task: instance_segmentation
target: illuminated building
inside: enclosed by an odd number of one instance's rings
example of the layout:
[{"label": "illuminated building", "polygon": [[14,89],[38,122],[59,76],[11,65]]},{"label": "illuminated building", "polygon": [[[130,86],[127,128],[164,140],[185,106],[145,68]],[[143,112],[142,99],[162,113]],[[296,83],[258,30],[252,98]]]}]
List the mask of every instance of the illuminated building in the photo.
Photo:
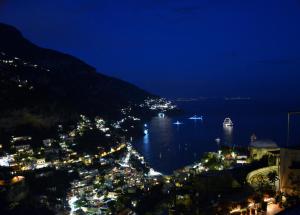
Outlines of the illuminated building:
[{"label": "illuminated building", "polygon": [[259,140],[257,141],[251,142],[249,147],[250,153],[250,157],[254,160],[259,160],[266,155],[271,155],[271,152],[274,151],[278,151],[279,149],[279,148],[275,142],[268,140]]}]

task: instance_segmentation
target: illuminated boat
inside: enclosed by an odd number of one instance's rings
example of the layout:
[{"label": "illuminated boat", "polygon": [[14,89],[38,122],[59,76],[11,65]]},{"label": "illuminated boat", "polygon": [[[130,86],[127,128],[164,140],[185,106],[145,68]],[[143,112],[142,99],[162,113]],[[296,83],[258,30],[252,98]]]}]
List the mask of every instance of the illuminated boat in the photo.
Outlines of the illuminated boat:
[{"label": "illuminated boat", "polygon": [[221,139],[220,138],[216,138],[215,141],[216,143],[220,143],[221,141]]},{"label": "illuminated boat", "polygon": [[223,127],[233,127],[233,123],[231,119],[229,118],[225,118],[225,119],[223,123]]},{"label": "illuminated boat", "polygon": [[174,123],[172,124],[179,125],[183,124],[184,123],[180,122],[178,120]]},{"label": "illuminated boat", "polygon": [[144,132],[145,135],[148,135],[149,131],[148,133],[148,129],[145,129]]},{"label": "illuminated boat", "polygon": [[199,116],[195,115],[193,116],[188,119],[195,120],[203,120],[203,116]]},{"label": "illuminated boat", "polygon": [[165,116],[165,114],[163,113],[158,113],[158,117],[160,118],[164,118]]}]

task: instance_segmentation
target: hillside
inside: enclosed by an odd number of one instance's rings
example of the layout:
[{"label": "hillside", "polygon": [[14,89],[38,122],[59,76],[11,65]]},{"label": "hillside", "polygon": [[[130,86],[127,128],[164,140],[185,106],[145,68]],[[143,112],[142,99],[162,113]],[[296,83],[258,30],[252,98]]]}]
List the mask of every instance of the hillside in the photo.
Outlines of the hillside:
[{"label": "hillside", "polygon": [[128,106],[142,103],[145,99],[154,96],[141,89],[127,82],[98,73],[94,68],[80,60],[72,56],[55,51],[38,47],[23,37],[21,33],[13,27],[0,23],[0,132],[17,134],[18,130],[37,128],[44,131],[44,129],[51,129],[59,123],[66,123],[74,120],[78,118],[79,114],[94,116],[100,115],[105,118],[110,119],[117,117],[120,112],[120,109]]}]

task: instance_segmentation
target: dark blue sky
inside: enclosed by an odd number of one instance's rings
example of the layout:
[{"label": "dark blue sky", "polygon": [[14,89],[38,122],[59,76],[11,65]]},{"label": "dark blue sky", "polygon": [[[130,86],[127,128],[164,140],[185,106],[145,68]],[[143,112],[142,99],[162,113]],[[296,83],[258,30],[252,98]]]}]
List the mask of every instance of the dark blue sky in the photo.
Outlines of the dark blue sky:
[{"label": "dark blue sky", "polygon": [[169,97],[210,96],[242,96],[279,98],[288,95],[299,99],[300,61],[300,0],[159,0],[53,0],[49,1],[39,0],[0,0],[0,22],[11,24],[22,30],[25,36],[39,45],[72,54],[92,65],[100,72],[126,80],[154,93]]}]

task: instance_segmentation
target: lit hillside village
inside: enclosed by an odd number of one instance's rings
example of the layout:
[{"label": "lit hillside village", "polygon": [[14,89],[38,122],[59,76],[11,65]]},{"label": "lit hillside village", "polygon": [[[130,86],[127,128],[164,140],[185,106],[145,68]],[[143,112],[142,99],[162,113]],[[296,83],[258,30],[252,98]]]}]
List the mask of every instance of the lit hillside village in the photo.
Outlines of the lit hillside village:
[{"label": "lit hillside village", "polygon": [[[57,182],[52,183],[48,183],[39,196],[36,197],[41,205],[44,205],[56,211],[68,211],[72,214],[82,211],[90,213],[96,213],[112,211],[117,207],[117,201],[119,197],[128,193],[134,193],[138,189],[142,191],[148,191],[162,180],[161,174],[150,168],[139,153],[132,148],[130,141],[133,138],[126,135],[129,129],[140,126],[141,120],[132,113],[132,109],[130,106],[120,110],[120,114],[124,117],[119,120],[109,122],[100,117],[91,119],[84,115],[81,115],[79,120],[72,130],[65,129],[63,125],[59,125],[57,129],[58,137],[46,139],[42,140],[42,147],[36,148],[32,147],[32,136],[12,136],[10,142],[10,147],[4,151],[2,145],[0,145],[1,154],[0,161],[1,174],[0,175],[0,191],[5,194],[12,207],[18,204],[18,200],[24,199],[28,191],[28,181],[42,181],[59,173],[63,174],[70,186],[66,191],[67,195],[65,196],[58,191]],[[106,139],[106,145],[102,147],[101,139],[97,146],[96,152],[91,153],[79,153],[80,150],[76,150],[76,139],[85,135],[89,131],[99,133],[101,137]],[[165,112],[176,108],[177,107],[165,99],[160,98],[154,99],[148,99],[137,107],[158,112]],[[34,64],[22,60],[17,57],[11,58],[1,51],[1,63],[11,68],[20,66],[40,70],[51,71]],[[25,88],[30,91],[35,88],[26,80],[19,79],[11,80],[17,88]],[[133,206],[138,202],[132,201]]]},{"label": "lit hillside village", "polygon": [[[0,160],[1,167],[6,173],[0,181],[1,189],[5,189],[8,196],[14,195],[14,200],[22,197],[26,191],[27,175],[38,180],[53,175],[57,171],[65,171],[72,182],[65,198],[58,197],[50,199],[46,194],[39,196],[40,203],[58,212],[67,210],[71,214],[84,214],[114,213],[119,210],[134,211],[143,201],[140,195],[145,196],[157,187],[161,187],[163,193],[169,195],[174,192],[177,200],[184,202],[195,197],[190,194],[180,194],[179,190],[185,190],[187,185],[192,183],[195,178],[203,183],[207,190],[202,192],[213,192],[212,186],[216,186],[215,181],[224,180],[228,183],[218,184],[218,190],[238,189],[244,185],[233,177],[230,171],[247,167],[251,169],[251,165],[259,163],[262,159],[266,159],[268,165],[249,172],[244,180],[256,191],[246,198],[247,204],[239,202],[230,204],[232,214],[256,214],[265,209],[271,214],[278,212],[298,201],[296,197],[299,193],[299,165],[300,159],[297,155],[300,150],[279,148],[275,143],[266,141],[259,141],[253,138],[248,150],[241,149],[225,148],[216,152],[207,153],[200,162],[176,171],[171,175],[162,175],[148,166],[142,156],[132,148],[130,142],[123,138],[106,151],[99,147],[99,152],[93,155],[89,154],[80,155],[70,147],[77,144],[73,139],[78,135],[83,135],[86,130],[96,129],[103,133],[107,138],[111,137],[113,129],[122,129],[122,122],[133,117],[129,115],[123,119],[110,125],[103,119],[98,118],[93,121],[82,115],[75,129],[66,133],[59,133],[59,139],[49,139],[43,140],[43,147],[33,150],[30,145],[31,137],[11,137],[11,149],[15,153],[4,153]],[[56,185],[50,183],[46,193],[55,194],[58,189]],[[211,203],[217,208],[221,210],[221,206],[217,207],[222,198],[220,193],[218,199]],[[169,211],[173,205],[168,205]],[[63,130],[61,125],[58,130]]]},{"label": "lit hillside village", "polygon": [[[182,207],[190,208],[195,202],[205,200],[209,201],[207,210],[220,214],[275,214],[298,203],[300,192],[300,149],[294,148],[280,148],[272,141],[258,140],[253,134],[248,148],[221,147],[217,152],[208,152],[197,162],[174,172],[172,175],[164,175],[151,168],[144,159],[131,145],[132,139],[128,134],[130,129],[143,125],[143,120],[132,114],[132,107],[128,106],[120,110],[123,117],[115,121],[108,121],[100,117],[92,119],[82,114],[80,119],[72,129],[63,125],[57,127],[57,137],[43,139],[41,147],[33,148],[31,144],[32,136],[11,136],[9,149],[4,150],[1,144],[0,169],[0,192],[4,193],[11,207],[17,206],[19,201],[27,197],[28,187],[35,187],[35,201],[57,213],[82,214],[132,214],[142,211],[151,196],[158,197],[158,202],[153,201],[159,210],[166,210],[172,215]],[[136,106],[158,113],[165,113],[177,107],[169,101],[161,98],[154,99],[151,98]],[[93,137],[100,137],[105,143],[99,142],[96,147],[82,153],[78,148],[80,144],[78,140],[87,141],[92,139],[84,139],[87,133]],[[21,64],[38,69],[43,69],[37,65],[26,62],[18,58],[7,58],[4,52],[0,54],[4,57],[0,62],[15,67]],[[33,89],[28,80],[15,80],[16,87]]]},{"label": "lit hillside village", "polygon": [[[77,153],[74,149],[76,145],[75,137],[82,136],[89,130],[95,130],[103,134],[109,141],[113,141],[116,130],[121,130],[126,134],[127,129],[122,128],[122,124],[131,121],[133,127],[135,121],[140,121],[139,118],[130,115],[130,108],[125,108],[121,110],[124,116],[121,120],[109,123],[101,118],[96,118],[92,120],[82,114],[74,130],[63,132],[63,125],[58,126],[59,139],[47,139],[43,140],[43,146],[35,150],[31,146],[32,137],[28,136],[11,137],[10,150],[14,153],[2,152],[0,159],[0,166],[6,173],[0,181],[1,188],[6,190],[7,195],[23,195],[22,190],[26,188],[26,174],[34,174],[34,178],[41,178],[49,176],[55,171],[66,171],[70,175],[77,175],[71,183],[66,199],[57,198],[55,201],[49,200],[46,195],[40,197],[40,203],[55,208],[59,211],[69,209],[71,214],[76,213],[77,209],[85,212],[98,213],[110,210],[111,205],[117,201],[118,197],[126,193],[134,193],[137,188],[146,192],[162,180],[160,173],[156,172],[147,165],[142,156],[136,151],[132,147],[129,140],[126,140],[125,136],[120,137],[118,141],[110,144],[104,148],[99,144],[97,153],[93,154],[86,153],[82,154]],[[163,104],[164,99],[158,99],[157,103],[153,100],[146,101],[141,106],[154,110],[164,111],[176,107],[170,103]],[[56,188],[55,184],[47,188],[48,189],[55,192]]]}]

